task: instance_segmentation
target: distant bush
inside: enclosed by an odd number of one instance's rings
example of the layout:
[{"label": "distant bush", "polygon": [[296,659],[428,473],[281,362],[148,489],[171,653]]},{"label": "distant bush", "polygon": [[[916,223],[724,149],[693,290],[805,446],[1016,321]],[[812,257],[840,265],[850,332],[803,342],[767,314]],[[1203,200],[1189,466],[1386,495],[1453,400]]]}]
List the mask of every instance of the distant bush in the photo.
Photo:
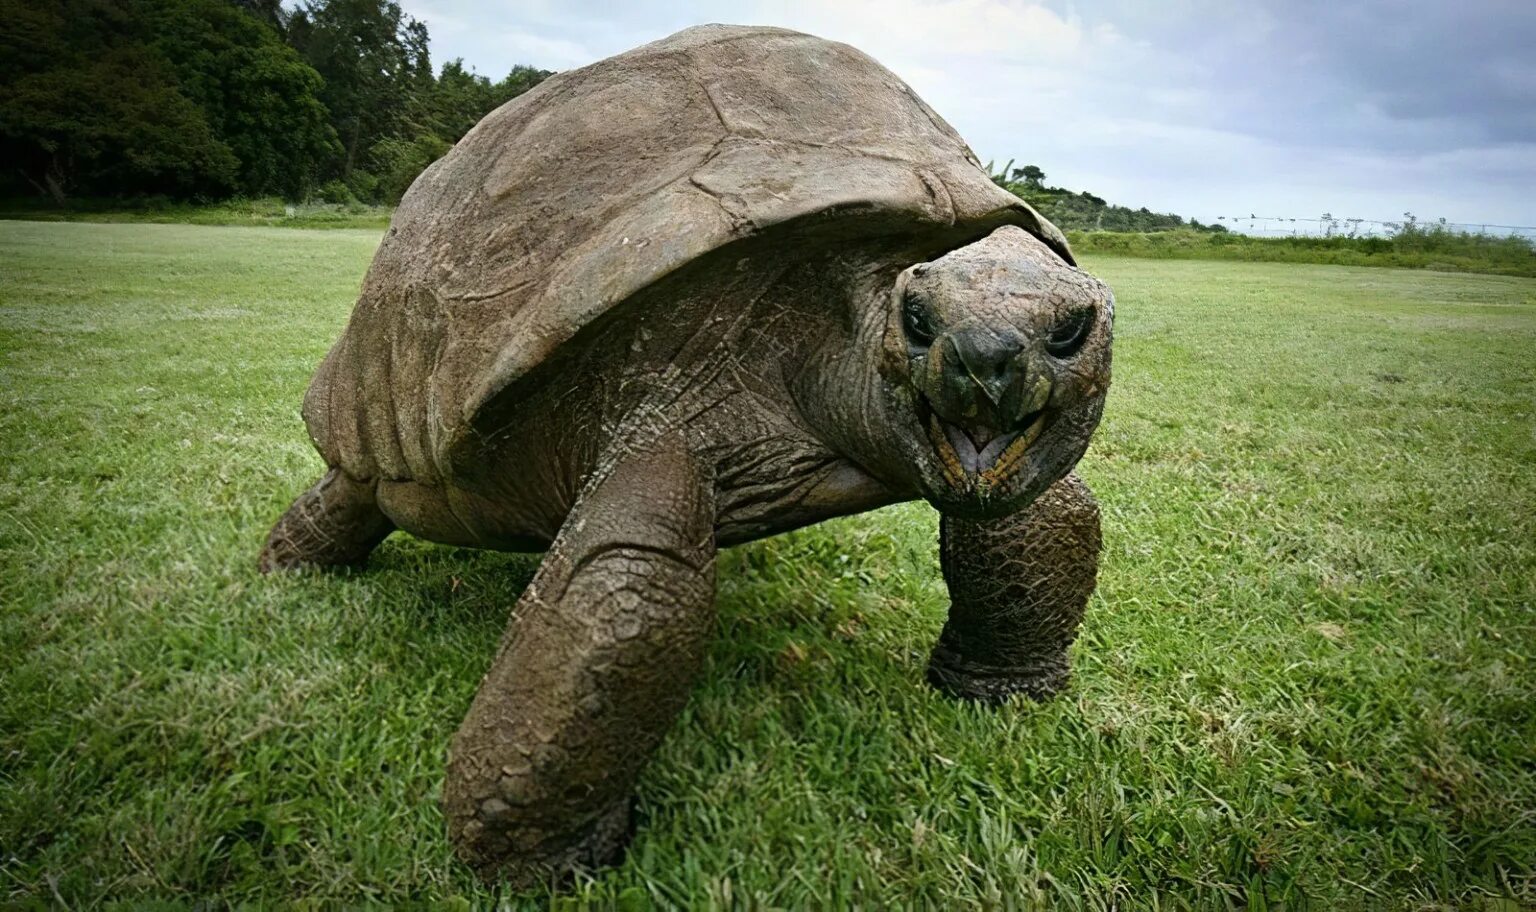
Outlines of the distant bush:
[{"label": "distant bush", "polygon": [[1498,237],[1450,230],[1440,223],[1426,227],[1409,219],[1391,237],[1254,237],[1231,233],[1209,233],[1187,229],[1150,232],[1066,231],[1074,252],[1175,259],[1211,259],[1422,268],[1536,277],[1536,249],[1530,240],[1516,236]]},{"label": "distant bush", "polygon": [[337,205],[345,205],[356,201],[356,197],[346,183],[338,179],[332,179],[321,186],[316,194],[322,202]]},{"label": "distant bush", "polygon": [[410,140],[394,137],[387,138],[374,145],[370,153],[374,174],[378,175],[378,197],[386,202],[398,203],[417,176],[429,165],[448,151],[453,144],[436,135],[424,132]]},{"label": "distant bush", "polygon": [[[183,202],[164,197],[127,199],[111,198],[71,198],[62,206],[40,197],[0,200],[0,219],[20,219],[38,221],[74,221],[263,226],[309,228],[357,228],[380,229],[388,226],[392,213],[389,207],[360,203],[348,193],[343,202],[288,203],[280,197],[239,198],[215,202]],[[336,182],[342,192],[348,191],[346,185]]]}]

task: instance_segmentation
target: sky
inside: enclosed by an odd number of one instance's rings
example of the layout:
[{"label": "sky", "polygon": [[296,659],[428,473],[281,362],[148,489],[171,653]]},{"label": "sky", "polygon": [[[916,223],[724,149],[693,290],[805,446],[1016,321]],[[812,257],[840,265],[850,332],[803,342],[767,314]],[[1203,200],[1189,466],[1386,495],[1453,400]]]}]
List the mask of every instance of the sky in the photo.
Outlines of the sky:
[{"label": "sky", "polygon": [[1115,203],[1209,220],[1241,214],[1398,220],[1406,213],[1458,223],[1536,226],[1536,0],[1331,0],[1103,0],[1099,2],[984,0],[744,0],[739,2],[534,0],[401,0],[405,11],[428,24],[436,64],[457,57],[483,74],[498,79],[519,62],[556,70],[573,69],[698,23],[774,24],[853,44],[896,72],[965,137],[982,161],[1038,164],[1051,185],[1092,192]]}]

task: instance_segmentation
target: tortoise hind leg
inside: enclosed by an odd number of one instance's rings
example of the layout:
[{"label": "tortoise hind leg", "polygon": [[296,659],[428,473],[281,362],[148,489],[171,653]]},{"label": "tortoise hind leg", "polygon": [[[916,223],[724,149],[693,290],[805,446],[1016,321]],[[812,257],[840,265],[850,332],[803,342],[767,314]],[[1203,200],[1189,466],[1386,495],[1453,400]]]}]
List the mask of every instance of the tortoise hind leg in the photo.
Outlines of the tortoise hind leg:
[{"label": "tortoise hind leg", "polygon": [[364,562],[369,553],[395,528],[376,503],[375,483],[355,480],[338,468],[333,468],[313,486],[298,498],[274,526],[258,559],[258,569],[264,573],[307,566],[322,567],[358,565]]}]

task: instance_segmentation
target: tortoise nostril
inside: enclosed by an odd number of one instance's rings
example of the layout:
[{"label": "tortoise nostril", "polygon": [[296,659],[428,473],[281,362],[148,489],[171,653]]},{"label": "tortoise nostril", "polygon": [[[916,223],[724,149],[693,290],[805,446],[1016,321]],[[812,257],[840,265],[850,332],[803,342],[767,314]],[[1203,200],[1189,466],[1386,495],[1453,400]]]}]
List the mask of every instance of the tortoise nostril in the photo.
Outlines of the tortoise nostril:
[{"label": "tortoise nostril", "polygon": [[1020,344],[1006,340],[987,329],[972,329],[952,334],[952,342],[967,373],[979,382],[999,378],[1005,375],[1022,348]]},{"label": "tortoise nostril", "polygon": [[984,408],[994,414],[999,414],[1005,399],[1018,378],[1016,362],[1023,345],[985,328],[970,328],[950,333],[947,340],[955,355],[947,366],[952,372],[954,383],[966,398],[972,398],[984,404]]}]

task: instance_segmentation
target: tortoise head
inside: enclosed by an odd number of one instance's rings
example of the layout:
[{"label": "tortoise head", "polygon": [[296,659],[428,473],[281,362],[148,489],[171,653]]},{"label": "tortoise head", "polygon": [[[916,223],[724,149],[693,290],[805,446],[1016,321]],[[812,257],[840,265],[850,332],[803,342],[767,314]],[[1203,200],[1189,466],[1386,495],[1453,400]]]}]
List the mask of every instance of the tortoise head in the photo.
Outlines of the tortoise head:
[{"label": "tortoise head", "polygon": [[1070,471],[1083,454],[1098,423],[1110,379],[1113,296],[1105,284],[1070,265],[1035,236],[1010,225],[930,262],[916,264],[901,272],[891,292],[881,359],[887,410],[906,431],[897,435],[924,496],[943,512],[974,518],[1005,515],[1026,505]]}]

